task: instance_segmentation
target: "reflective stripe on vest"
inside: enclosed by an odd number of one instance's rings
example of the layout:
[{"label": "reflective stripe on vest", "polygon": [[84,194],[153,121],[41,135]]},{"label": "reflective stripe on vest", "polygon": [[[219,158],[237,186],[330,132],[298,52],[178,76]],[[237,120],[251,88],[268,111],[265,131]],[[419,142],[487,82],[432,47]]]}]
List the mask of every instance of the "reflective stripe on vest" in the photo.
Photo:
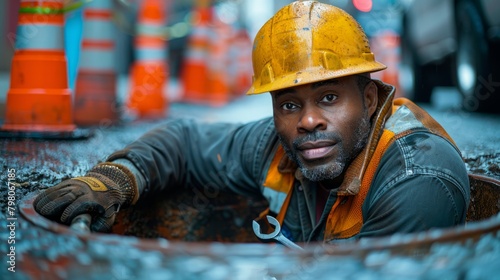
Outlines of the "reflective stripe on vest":
[{"label": "reflective stripe on vest", "polygon": [[[361,186],[358,194],[354,195],[343,195],[338,197],[329,214],[327,219],[324,240],[327,241],[335,239],[344,239],[352,237],[359,233],[363,224],[362,207],[364,201],[374,177],[380,161],[388,147],[396,140],[411,133],[415,129],[426,129],[430,132],[445,138],[454,143],[452,139],[438,123],[424,111],[406,98],[399,98],[394,100],[393,115],[387,120],[382,134],[378,142],[374,153],[362,178]],[[278,172],[278,165],[284,154],[282,147],[280,146],[272,162],[268,171],[264,186],[264,195],[270,202],[270,210],[278,213],[279,222],[282,223],[288,207],[289,199],[284,203],[286,197],[292,193],[294,178],[293,173],[282,174]]]},{"label": "reflective stripe on vest", "polygon": [[280,145],[277,150],[269,168],[264,185],[263,195],[269,203],[269,209],[275,213],[279,213],[287,210],[282,208],[283,205],[288,193],[292,190],[294,179],[293,173],[281,174],[278,169],[279,164],[281,159],[285,154],[283,147]]}]

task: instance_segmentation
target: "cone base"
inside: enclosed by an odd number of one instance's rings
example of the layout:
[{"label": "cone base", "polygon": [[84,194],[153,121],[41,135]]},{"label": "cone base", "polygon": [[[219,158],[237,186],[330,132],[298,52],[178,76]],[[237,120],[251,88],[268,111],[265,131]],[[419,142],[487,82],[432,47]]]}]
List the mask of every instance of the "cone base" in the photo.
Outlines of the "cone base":
[{"label": "cone base", "polygon": [[28,125],[16,124],[4,124],[0,129],[1,130],[8,131],[31,132],[38,132],[36,133],[43,132],[53,133],[56,132],[71,132],[75,130],[77,128],[76,125],[34,125],[26,124]]},{"label": "cone base", "polygon": [[77,125],[84,126],[90,126],[104,124],[108,125],[118,122],[119,118],[118,107],[116,97],[116,73],[108,72],[86,71],[80,70],[77,79],[75,87],[74,112],[74,120]]},{"label": "cone base", "polygon": [[213,100],[207,99],[183,99],[179,101],[180,103],[191,104],[196,105],[213,107],[217,108],[219,107],[223,107],[227,105],[232,101],[230,100],[217,100],[211,99]]},{"label": "cone base", "polygon": [[207,77],[209,72],[207,68],[204,64],[192,63],[187,62],[184,68],[181,79],[184,91],[181,99],[183,102],[196,104],[197,103],[201,104],[206,97],[207,93],[207,89],[209,86]]},{"label": "cone base", "polygon": [[206,94],[205,96],[196,98],[192,94],[188,97],[184,97],[181,101],[181,102],[191,104],[201,105],[213,107],[222,107],[228,104],[233,100],[226,95],[228,94],[222,94],[219,96],[213,93],[211,97],[210,94]]},{"label": "cone base", "polygon": [[166,117],[169,104],[168,100],[164,93],[167,73],[165,63],[143,62],[138,62],[132,67],[131,74],[131,80],[130,93],[126,107],[131,114],[144,119],[156,119]]},{"label": "cone base", "polygon": [[13,57],[12,62],[10,80],[11,88],[18,89],[64,89],[68,87],[67,70],[67,63],[65,55],[63,51],[46,51],[24,50],[17,50]]},{"label": "cone base", "polygon": [[224,73],[214,71],[209,73],[207,68],[201,65],[189,64],[185,73],[182,80],[184,90],[182,98],[182,102],[212,106],[213,107],[220,107],[226,105],[231,101],[232,95]]},{"label": "cone base", "polygon": [[168,116],[168,112],[167,110],[163,111],[157,110],[159,111],[154,111],[150,110],[144,111],[137,110],[133,108],[128,108],[127,110],[129,115],[130,115],[143,120],[153,120],[160,119],[164,118]]},{"label": "cone base", "polygon": [[10,126],[2,126],[0,130],[0,138],[20,139],[27,138],[40,139],[63,140],[70,140],[85,139],[90,137],[93,135],[93,131],[87,129],[75,128],[70,131],[52,131],[42,130],[44,131],[36,130],[28,130],[33,128],[28,128],[17,126]]},{"label": "cone base", "polygon": [[47,131],[53,131],[68,132],[73,130],[77,127],[73,122],[72,106],[71,99],[71,91],[68,89],[35,89],[13,88],[8,91],[6,102],[5,122],[1,128],[11,130],[18,130],[38,132]]}]

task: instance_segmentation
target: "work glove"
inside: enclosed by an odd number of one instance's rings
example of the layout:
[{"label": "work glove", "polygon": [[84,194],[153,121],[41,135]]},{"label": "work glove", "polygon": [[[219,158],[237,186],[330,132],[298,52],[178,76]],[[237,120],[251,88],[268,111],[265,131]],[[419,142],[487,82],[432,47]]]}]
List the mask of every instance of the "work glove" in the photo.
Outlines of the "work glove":
[{"label": "work glove", "polygon": [[78,177],[66,180],[53,187],[46,189],[44,192],[37,196],[33,203],[36,211],[47,218],[58,221],[64,224],[69,225],[76,216],[87,213],[92,216],[91,231],[107,232],[110,231],[115,219],[116,214],[120,208],[135,204],[139,196],[137,184],[133,175],[127,168],[121,165],[107,162],[96,165],[83,177]]}]

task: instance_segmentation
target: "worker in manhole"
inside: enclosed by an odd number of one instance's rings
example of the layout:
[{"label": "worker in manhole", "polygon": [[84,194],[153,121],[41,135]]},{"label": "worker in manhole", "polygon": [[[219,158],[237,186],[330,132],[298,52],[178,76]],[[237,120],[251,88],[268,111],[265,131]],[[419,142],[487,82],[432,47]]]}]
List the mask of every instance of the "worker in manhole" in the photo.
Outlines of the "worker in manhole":
[{"label": "worker in manhole", "polygon": [[184,119],[172,120],[148,133],[89,170],[85,176],[66,180],[45,190],[34,201],[35,210],[45,216],[68,225],[78,214],[89,213],[92,217],[91,230],[106,232],[113,226],[116,212],[137,202],[141,198],[182,187],[216,186],[240,195],[265,197],[270,204],[266,214],[276,218],[285,237],[294,242],[334,242],[340,240],[382,236],[448,227],[464,223],[470,195],[467,171],[459,151],[444,129],[423,110],[407,99],[394,99],[394,87],[370,78],[370,73],[383,70],[387,67],[376,61],[362,28],[352,17],[339,8],[314,1],[298,1],[285,6],[263,25],[254,40],[253,59],[254,80],[247,94],[271,93],[274,117],[244,124],[206,123]]}]

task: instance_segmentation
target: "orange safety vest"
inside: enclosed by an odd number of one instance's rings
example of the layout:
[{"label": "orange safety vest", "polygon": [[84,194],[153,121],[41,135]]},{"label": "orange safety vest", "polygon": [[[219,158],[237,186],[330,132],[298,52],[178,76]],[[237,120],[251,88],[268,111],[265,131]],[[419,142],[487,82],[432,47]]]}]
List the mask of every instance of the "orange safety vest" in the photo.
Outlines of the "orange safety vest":
[{"label": "orange safety vest", "polygon": [[[353,237],[359,233],[363,225],[362,206],[370,187],[381,159],[388,147],[396,140],[411,133],[416,129],[420,130],[424,129],[447,139],[454,145],[456,145],[451,138],[441,126],[429,115],[422,109],[406,98],[396,98],[392,106],[392,115],[385,123],[382,123],[381,135],[377,143],[373,143],[375,148],[371,153],[366,164],[366,168],[362,169],[359,175],[359,180],[355,180],[359,186],[352,188],[356,191],[339,191],[337,200],[332,207],[327,219],[324,240],[343,239]],[[264,184],[264,196],[274,204],[274,209],[279,209],[277,220],[282,223],[288,207],[293,189],[293,185],[295,180],[294,173],[283,173],[279,172],[278,167],[283,157],[286,156],[283,148],[279,146],[271,163]],[[268,213],[269,208],[260,215],[261,218]],[[281,201],[277,198],[276,194],[281,197]],[[273,192],[273,196],[268,194]]]}]

